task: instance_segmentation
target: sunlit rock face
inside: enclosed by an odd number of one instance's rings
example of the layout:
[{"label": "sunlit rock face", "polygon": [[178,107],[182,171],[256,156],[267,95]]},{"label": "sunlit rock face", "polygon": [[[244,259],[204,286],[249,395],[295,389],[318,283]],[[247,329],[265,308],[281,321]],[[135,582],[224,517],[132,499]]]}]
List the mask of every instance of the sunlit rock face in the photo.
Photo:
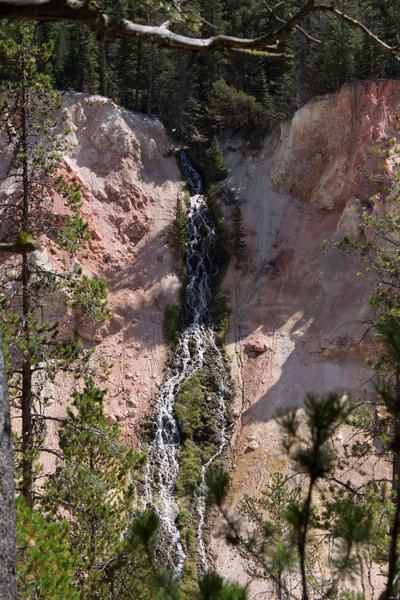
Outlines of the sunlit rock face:
[{"label": "sunlit rock face", "polygon": [[[384,198],[377,193],[374,184],[362,173],[376,170],[379,162],[371,147],[384,148],[392,137],[398,140],[398,107],[400,100],[400,82],[383,80],[345,84],[338,93],[316,98],[301,108],[292,119],[267,138],[261,152],[248,153],[239,145],[231,145],[225,157],[231,173],[224,183],[226,203],[223,209],[229,219],[233,200],[240,202],[248,249],[247,260],[237,269],[236,260],[232,259],[223,287],[229,298],[232,311],[227,341],[237,392],[234,411],[238,418],[233,439],[232,487],[228,505],[234,511],[245,493],[257,494],[268,480],[271,472],[284,470],[287,464],[281,448],[279,428],[273,418],[278,408],[301,406],[305,393],[344,389],[361,398],[371,393],[370,372],[365,363],[365,357],[376,355],[380,343],[370,335],[364,336],[370,312],[368,301],[373,286],[370,278],[355,276],[363,267],[358,256],[331,248],[325,251],[321,246],[324,239],[337,240],[347,233],[365,240],[369,236],[359,226],[362,209],[375,210],[383,205]],[[240,558],[225,547],[216,530],[210,541],[219,571],[227,577],[248,581]],[[250,598],[263,590],[262,585],[253,585]]]},{"label": "sunlit rock face", "polygon": [[[365,356],[373,356],[379,346],[373,337],[363,335],[370,312],[368,300],[373,285],[367,277],[355,277],[362,268],[359,256],[321,247],[323,240],[336,240],[345,235],[369,237],[359,226],[361,210],[378,210],[384,200],[363,172],[376,169],[377,161],[370,147],[383,148],[390,138],[398,138],[397,106],[400,102],[400,82],[382,80],[346,84],[339,92],[312,100],[266,139],[261,152],[250,152],[239,143],[230,145],[225,157],[231,174],[223,184],[227,201],[221,207],[229,220],[233,200],[240,202],[246,232],[247,256],[239,270],[233,257],[222,285],[232,310],[227,342],[236,390],[233,412],[236,419],[232,440],[231,491],[227,506],[235,511],[244,493],[259,493],[272,471],[284,471],[288,466],[281,450],[279,429],[273,417],[278,408],[301,406],[305,393],[342,389],[362,398],[370,393]],[[103,279],[108,283],[111,312],[109,323],[98,327],[76,311],[60,313],[63,297],[48,306],[48,317],[59,319],[62,336],[71,335],[77,328],[88,347],[98,343],[95,355],[105,363],[115,363],[107,380],[110,391],[105,405],[109,424],[119,423],[126,443],[136,444],[141,422],[162,381],[166,350],[161,329],[165,305],[178,301],[179,280],[176,266],[165,241],[172,222],[177,194],[181,192],[180,176],[174,158],[168,158],[168,141],[161,122],[123,110],[105,98],[80,94],[66,94],[60,113],[61,124],[70,129],[68,137],[72,149],[60,167],[66,181],[82,184],[83,211],[92,236],[75,259],[65,255],[58,258],[43,249],[35,259],[54,269],[62,259],[73,269],[81,266],[86,273]],[[228,578],[247,581],[241,560],[225,546],[216,526],[210,537],[211,565]],[[53,415],[62,415],[72,382],[63,379],[51,391],[61,402],[51,402],[46,411]],[[0,175],[4,173],[11,154],[6,139],[0,139]],[[60,202],[54,199],[53,216],[55,224],[64,218]],[[250,597],[255,597],[263,588],[256,585],[250,588]],[[56,431],[50,427],[49,442],[56,444]]]},{"label": "sunlit rock face", "polygon": [[111,314],[110,322],[97,330],[79,315],[76,316],[78,328],[86,340],[100,342],[96,355],[116,364],[111,371],[110,392],[106,408],[110,422],[119,421],[127,443],[134,443],[142,417],[149,409],[150,398],[154,397],[162,380],[166,353],[162,329],[165,306],[177,301],[180,282],[176,272],[176,265],[166,244],[168,232],[173,219],[177,194],[181,191],[180,175],[174,158],[168,157],[169,142],[162,124],[157,120],[125,111],[103,97],[69,93],[64,99],[60,115],[63,126],[71,130],[68,139],[73,147],[64,164],[65,176],[82,184],[83,212],[88,220],[92,237],[77,258],[85,271],[106,281],[108,285]]},{"label": "sunlit rock face", "polygon": [[[182,190],[179,171],[169,149],[169,144],[164,127],[158,120],[134,114],[119,108],[111,101],[100,96],[70,93],[63,96],[62,106],[58,113],[61,128],[68,131],[67,140],[70,147],[59,168],[66,182],[80,184],[83,203],[82,212],[89,225],[91,239],[83,244],[83,250],[72,257],[65,252],[53,252],[52,242],[47,240],[33,258],[45,269],[56,270],[63,265],[74,271],[81,267],[86,274],[107,281],[111,311],[109,322],[100,326],[86,316],[65,306],[66,299],[63,292],[54,293],[42,310],[43,317],[49,321],[59,320],[60,337],[66,338],[78,331],[87,347],[95,345],[94,364],[114,365],[105,381],[109,391],[104,405],[110,423],[120,422],[123,442],[135,445],[143,416],[149,412],[150,399],[154,397],[162,381],[166,352],[162,326],[165,306],[178,301],[179,279],[177,275],[177,266],[166,244],[168,232],[173,219],[177,194]],[[46,410],[53,415],[63,415],[73,386],[73,378],[61,377],[56,387],[49,383],[45,391],[56,399]],[[53,196],[50,218],[56,226],[63,223],[65,212],[61,199]],[[0,140],[0,169],[6,169],[12,154],[6,140]],[[49,443],[57,443],[56,430],[49,427]],[[3,186],[1,194],[13,193]]]}]

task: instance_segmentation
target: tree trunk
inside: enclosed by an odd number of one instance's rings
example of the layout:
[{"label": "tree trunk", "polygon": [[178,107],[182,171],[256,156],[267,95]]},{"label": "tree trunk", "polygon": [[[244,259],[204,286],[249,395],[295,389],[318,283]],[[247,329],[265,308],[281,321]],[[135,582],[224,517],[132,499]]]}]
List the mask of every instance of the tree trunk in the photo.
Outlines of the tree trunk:
[{"label": "tree trunk", "polygon": [[0,334],[0,599],[5,600],[17,600],[17,567],[16,544],[16,521],[13,464],[12,438],[6,370],[5,368],[1,337]]},{"label": "tree trunk", "polygon": [[[33,508],[32,488],[33,470],[32,396],[32,382],[30,326],[31,303],[30,299],[29,282],[30,277],[29,256],[28,252],[23,252],[22,257],[22,301],[23,333],[25,340],[25,350],[22,367],[22,396],[21,400],[22,406],[22,492],[28,507]],[[22,232],[29,232],[29,189],[27,123],[27,92],[25,88],[22,95],[21,112],[21,141],[23,155],[22,162],[23,203]],[[23,64],[23,76],[25,73],[25,65]]]},{"label": "tree trunk", "polygon": [[137,66],[135,80],[135,110],[139,112],[139,92],[142,86],[141,77],[142,79],[142,43],[138,41]]}]

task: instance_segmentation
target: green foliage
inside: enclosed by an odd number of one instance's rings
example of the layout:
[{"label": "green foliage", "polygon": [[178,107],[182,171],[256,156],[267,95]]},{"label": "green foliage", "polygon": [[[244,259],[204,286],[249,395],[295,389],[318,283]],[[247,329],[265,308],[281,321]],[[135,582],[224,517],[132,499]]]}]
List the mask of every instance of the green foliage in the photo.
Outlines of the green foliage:
[{"label": "green foliage", "polygon": [[[233,521],[226,513],[224,505],[227,489],[227,475],[220,471],[208,472],[207,479],[211,498],[220,508],[228,526],[227,540],[238,548],[253,576],[270,581],[278,598],[288,597],[300,580],[303,598],[308,598],[313,593],[330,595],[347,575],[360,576],[372,549],[380,546],[386,535],[390,514],[378,499],[366,489],[364,493],[354,495],[350,483],[341,485],[339,480],[333,476],[338,459],[332,439],[339,426],[346,422],[353,405],[337,394],[329,393],[321,399],[309,394],[305,401],[304,419],[293,411],[280,418],[280,423],[284,431],[283,446],[300,478],[285,477],[281,474],[272,475],[271,482],[258,498],[246,495],[241,505],[241,514],[252,527],[250,535],[243,535],[239,521]],[[329,494],[319,495],[320,490],[329,482]],[[327,565],[321,568],[321,557],[326,551]]]},{"label": "green foliage", "polygon": [[183,261],[187,239],[187,230],[185,222],[186,218],[186,214],[182,202],[180,195],[178,193],[175,208],[175,215],[171,230],[169,233],[168,241],[168,245],[175,250],[178,260]]},{"label": "green foliage", "polygon": [[[295,56],[292,61],[271,60],[264,54],[199,53],[194,62],[187,54],[157,48],[140,42],[133,44],[128,40],[109,39],[98,40],[96,35],[79,23],[41,24],[37,29],[37,39],[54,46],[52,61],[40,63],[56,88],[95,93],[99,91],[129,109],[159,115],[177,139],[202,142],[232,125],[256,146],[261,144],[264,130],[270,129],[280,120],[289,118],[295,110],[314,95],[337,89],[344,83],[353,79],[396,78],[400,74],[398,62],[358,29],[324,12],[307,18],[302,27],[321,42],[316,44],[299,33],[279,42],[279,49]],[[244,3],[237,0],[203,0],[195,6],[191,3],[161,2],[133,3],[126,0],[106,0],[105,8],[114,14],[142,24],[169,22],[178,26],[181,33],[193,33],[207,37],[219,34],[227,34],[248,38],[261,36],[276,29],[277,23],[266,5],[255,0],[248,0]],[[400,25],[400,10],[397,4],[388,0],[366,0],[361,3],[354,0],[341,0],[335,7],[363,23],[390,44],[395,46]],[[278,18],[286,20],[299,9],[299,2],[288,0],[273,9]],[[231,89],[228,100],[221,93],[221,81]],[[213,85],[219,95],[214,105]],[[228,109],[226,120],[222,106],[225,102]],[[231,104],[237,107],[237,119]]]},{"label": "green foliage", "polygon": [[247,250],[247,246],[245,240],[245,232],[243,226],[243,220],[241,211],[240,207],[237,203],[232,210],[231,221],[230,241],[233,254],[237,257],[237,263],[239,264],[245,259]]},{"label": "green foliage", "polygon": [[210,503],[216,504],[216,506],[221,507],[227,495],[229,482],[229,477],[227,473],[219,466],[212,465],[207,471],[206,476],[206,481],[208,492],[208,498]]},{"label": "green foliage", "polygon": [[296,411],[290,412],[280,418],[280,424],[286,435],[282,443],[286,451],[290,451],[298,471],[307,474],[313,484],[320,478],[325,476],[333,470],[336,454],[331,446],[331,437],[337,429],[345,420],[349,412],[349,404],[334,392],[327,394],[321,399],[312,394],[307,394],[304,404],[307,426],[307,437],[300,433],[300,422]]},{"label": "green foliage", "polygon": [[203,371],[198,371],[182,385],[176,400],[174,409],[178,422],[180,433],[184,441],[187,438],[193,439],[201,424],[201,407],[205,400],[203,390]]},{"label": "green foliage", "polygon": [[69,525],[65,520],[57,524],[47,520],[37,511],[32,511],[27,508],[23,499],[17,498],[17,536],[18,558],[18,578],[19,596],[36,600],[76,600],[80,597],[77,591],[73,586],[73,574],[78,561],[78,555],[68,544]]},{"label": "green foliage", "polygon": [[268,116],[264,107],[256,101],[254,97],[242,91],[238,91],[234,86],[230,86],[221,78],[213,84],[209,99],[209,115],[214,127],[218,127],[219,131],[223,131],[227,130],[234,134],[242,133],[254,149],[260,147],[268,124]]},{"label": "green foliage", "polygon": [[174,410],[177,420],[182,440],[182,447],[179,460],[180,464],[179,473],[176,482],[176,489],[178,496],[189,496],[194,493],[199,484],[200,471],[202,464],[202,453],[200,447],[194,441],[199,439],[199,435],[202,425],[202,409],[204,410],[205,398],[203,388],[203,371],[198,371],[182,385],[175,403]]},{"label": "green foliage", "polygon": [[[54,115],[55,111],[61,107],[61,96],[51,88],[49,77],[40,71],[39,66],[49,62],[53,44],[49,41],[38,45],[35,25],[31,23],[8,24],[3,21],[0,26],[1,88],[3,100],[0,111],[0,128],[13,151],[3,182],[0,221],[5,241],[20,244],[21,240],[34,247],[40,239],[40,247],[54,255],[56,248],[68,251],[70,255],[81,249],[81,243],[88,239],[87,224],[80,212],[82,204],[79,185],[72,181],[65,181],[58,171],[63,154],[69,150],[66,137]],[[39,257],[35,260],[28,259],[28,248],[22,248],[20,260],[15,258],[13,265],[5,265],[0,274],[2,286],[1,319],[5,338],[10,345],[9,364],[11,395],[21,400],[22,426],[21,446],[22,466],[22,488],[28,507],[33,508],[33,463],[37,455],[35,448],[44,439],[45,423],[41,412],[33,418],[33,398],[39,398],[48,381],[55,381],[57,373],[71,368],[82,369],[89,356],[83,357],[83,346],[76,338],[60,341],[57,321],[47,322],[48,306],[56,293],[64,292],[66,307],[78,308],[95,321],[103,322],[108,316],[107,294],[104,282],[92,280],[80,271],[69,270],[65,259],[53,267]],[[64,205],[62,218],[54,213],[55,197]],[[6,192],[7,187],[14,190],[12,196]]]},{"label": "green foliage", "polygon": [[214,295],[213,299],[211,303],[211,310],[214,322],[217,329],[217,333],[216,340],[219,346],[223,346],[224,342],[229,326],[229,320],[230,310],[227,304],[227,296],[222,296]]},{"label": "green foliage", "polygon": [[223,217],[220,205],[218,202],[218,195],[220,191],[219,187],[214,185],[207,188],[207,206],[217,230],[218,236],[218,245],[216,249],[216,258],[218,266],[218,275],[212,280],[213,289],[216,291],[223,279],[227,267],[229,263],[230,257],[228,249],[229,243],[229,233]]},{"label": "green foliage", "polygon": [[299,490],[295,488],[291,490],[288,483],[290,478],[279,473],[272,473],[271,478],[271,483],[262,491],[260,499],[246,495],[240,506],[240,514],[251,522],[254,528],[251,551],[246,551],[246,559],[251,564],[256,564],[254,553],[256,552],[261,554],[269,572],[275,577],[275,591],[277,592],[281,589],[286,577],[298,568],[298,557],[291,547],[292,543],[290,525],[286,518],[288,508],[299,501]]},{"label": "green foliage", "polygon": [[228,169],[224,161],[223,155],[216,136],[214,136],[212,140],[210,148],[206,152],[207,165],[208,177],[208,181],[212,182],[219,181],[226,178],[228,174]]},{"label": "green foliage", "polygon": [[[70,550],[75,550],[80,557],[74,571],[74,586],[86,598],[103,600],[113,587],[121,592],[124,588],[119,575],[133,557],[128,557],[125,550],[124,532],[134,496],[134,488],[131,481],[144,459],[132,450],[120,445],[118,426],[112,427],[108,426],[103,410],[104,392],[95,386],[92,378],[86,378],[83,390],[74,392],[72,408],[68,408],[66,418],[59,431],[59,442],[61,457],[52,476],[48,479],[40,503],[57,524],[66,519],[70,522],[67,538]],[[131,533],[144,536],[144,529],[139,532],[138,525]],[[154,523],[148,539],[154,534]],[[148,529],[151,521],[146,520]]]},{"label": "green foliage", "polygon": [[247,595],[245,590],[237,585],[232,584],[228,585],[224,584],[222,578],[215,573],[210,572],[204,575],[199,584],[199,591],[198,600],[246,600]]},{"label": "green foliage", "polygon": [[198,446],[193,443],[192,439],[188,438],[183,443],[181,448],[179,464],[179,473],[176,482],[176,493],[178,497],[188,497],[195,493],[199,485],[200,472],[202,464],[201,455],[201,451]]},{"label": "green foliage", "polygon": [[90,316],[95,321],[101,323],[106,321],[110,312],[108,305],[107,296],[108,295],[106,283],[102,280],[93,279],[84,274],[79,274],[79,277],[73,278],[71,282],[71,287],[72,291],[71,298],[68,302],[68,305],[75,309],[78,308],[86,315]]}]

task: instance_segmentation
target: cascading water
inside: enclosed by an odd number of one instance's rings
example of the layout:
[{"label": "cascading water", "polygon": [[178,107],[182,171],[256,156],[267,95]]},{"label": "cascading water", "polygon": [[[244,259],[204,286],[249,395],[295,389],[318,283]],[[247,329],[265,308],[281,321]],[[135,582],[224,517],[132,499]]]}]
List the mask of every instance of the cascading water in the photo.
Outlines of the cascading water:
[{"label": "cascading water", "polygon": [[167,379],[159,392],[155,412],[156,433],[148,451],[146,479],[146,500],[157,512],[160,522],[160,550],[176,577],[180,577],[183,572],[186,556],[181,543],[179,532],[175,522],[179,511],[175,498],[175,483],[179,470],[180,438],[178,427],[174,414],[174,405],[181,386],[197,371],[203,368],[206,353],[211,356],[218,376],[218,396],[215,410],[215,422],[219,423],[218,440],[212,456],[201,468],[201,478],[198,495],[197,508],[198,529],[197,534],[199,561],[203,570],[207,570],[206,552],[203,537],[203,530],[205,518],[205,474],[207,469],[216,458],[221,455],[226,441],[226,419],[224,373],[225,369],[222,357],[215,340],[215,333],[210,313],[210,304],[212,297],[211,280],[218,270],[215,260],[215,249],[217,241],[217,232],[205,212],[206,202],[201,193],[201,178],[189,162],[185,153],[181,152],[180,157],[182,169],[191,191],[190,207],[186,222],[188,237],[185,255],[188,282],[185,288],[183,303],[183,312],[187,325],[180,336],[171,361]]}]

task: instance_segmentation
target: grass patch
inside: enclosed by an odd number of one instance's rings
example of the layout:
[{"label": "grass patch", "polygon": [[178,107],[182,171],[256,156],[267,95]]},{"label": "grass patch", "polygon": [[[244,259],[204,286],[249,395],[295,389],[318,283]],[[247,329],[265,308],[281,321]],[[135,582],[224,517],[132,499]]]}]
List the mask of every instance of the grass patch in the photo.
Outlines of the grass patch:
[{"label": "grass patch", "polygon": [[175,412],[181,436],[184,441],[189,437],[192,441],[195,433],[201,426],[201,407],[204,401],[204,396],[202,387],[203,383],[203,373],[201,369],[195,373],[192,377],[183,384],[179,392],[175,405]]}]

